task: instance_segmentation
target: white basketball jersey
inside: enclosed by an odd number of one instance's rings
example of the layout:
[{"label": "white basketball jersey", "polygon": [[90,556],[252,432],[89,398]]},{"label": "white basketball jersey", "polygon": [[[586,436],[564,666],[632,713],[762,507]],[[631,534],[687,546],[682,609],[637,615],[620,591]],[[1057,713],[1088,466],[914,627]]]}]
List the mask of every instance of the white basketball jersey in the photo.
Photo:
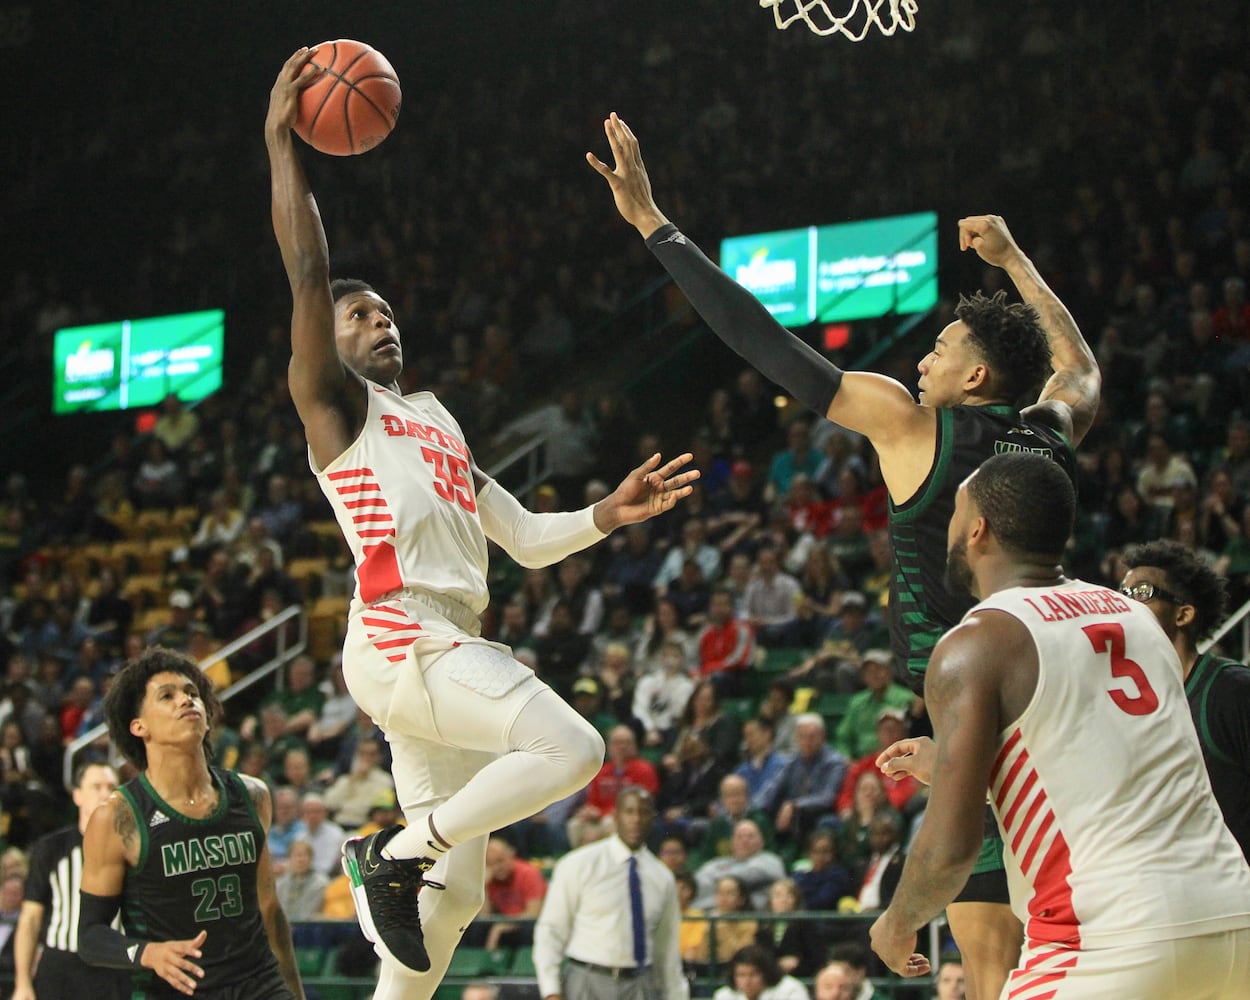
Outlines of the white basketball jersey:
[{"label": "white basketball jersey", "polygon": [[382,596],[405,588],[426,591],[448,597],[479,615],[488,604],[486,539],[479,518],[469,453],[457,422],[431,392],[420,392],[404,397],[368,381],[368,409],[364,427],[354,442],[324,470],[318,470],[310,452],[310,464],[348,542],[356,563],[356,591],[352,610],[375,603]]},{"label": "white basketball jersey", "polygon": [[1056,588],[1017,588],[997,593],[972,610],[997,609],[1011,614],[1029,629],[1038,650],[1039,671],[1036,692],[1021,717],[1002,733],[990,783],[991,800],[1002,831],[1013,908],[1024,923],[1028,947],[1049,943],[1084,949],[1186,937],[1250,924],[1250,868],[1224,824],[1212,792],[1185,696],[1179,658],[1147,607],[1113,591],[1077,580]]}]

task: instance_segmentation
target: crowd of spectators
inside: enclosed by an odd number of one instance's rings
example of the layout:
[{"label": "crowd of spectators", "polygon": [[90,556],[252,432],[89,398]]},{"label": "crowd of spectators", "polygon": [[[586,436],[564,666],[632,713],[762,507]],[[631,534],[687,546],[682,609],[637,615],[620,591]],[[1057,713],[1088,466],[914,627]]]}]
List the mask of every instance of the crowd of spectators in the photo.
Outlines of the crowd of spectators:
[{"label": "crowd of spectators", "polygon": [[[951,2],[943,35],[912,60],[916,37],[831,49],[702,0],[637,21],[601,47],[603,3],[559,0],[552,40],[582,39],[567,62],[530,61],[509,80],[509,99],[540,114],[499,117],[492,83],[427,93],[381,154],[354,161],[352,178],[320,177],[336,273],[362,272],[388,294],[408,334],[405,386],[434,386],[481,448],[536,428],[559,427],[552,478],[527,499],[536,510],[589,503],[650,452],[691,450],[704,477],[678,510],[545,570],[523,570],[494,553],[486,634],[507,643],[608,736],[609,758],[588,790],[501,834],[492,847],[493,912],[530,916],[542,870],[517,867],[609,833],[614,792],[626,782],[651,788],[660,807],[659,833],[693,914],[742,910],[875,910],[885,905],[925,794],[916,785],[885,783],[871,762],[876,749],[926,721],[887,650],[884,619],[890,573],[885,491],[865,441],[775,402],[772,387],[723,360],[686,374],[678,416],[618,384],[603,390],[555,374],[576,357],[612,357],[615,320],[656,278],[658,270],[611,218],[609,199],[567,147],[594,144],[593,120],[621,77],[663,203],[695,238],[936,206],[947,221],[974,210],[1001,210],[1084,329],[1103,369],[1104,406],[1079,454],[1081,513],[1067,568],[1087,580],[1118,583],[1124,546],[1165,536],[1199,549],[1229,578],[1235,606],[1250,598],[1250,248],[1250,77],[1244,68],[1245,19],[1185,10],[1124,22],[1110,4],[1029,4],[1024,14]],[[103,183],[148,185],[164,210],[126,212],[152,230],[125,282],[90,249],[13,270],[0,299],[5,358],[43,370],[53,329],[75,322],[231,303],[240,328],[225,388],[191,408],[172,396],[142,422],[106,417],[65,434],[64,465],[42,458],[6,470],[0,500],[0,798],[6,843],[21,848],[64,818],[63,749],[101,721],[100,702],[118,665],[144,645],[159,642],[199,657],[222,687],[265,660],[264,645],[217,660],[216,651],[288,605],[350,590],[342,542],[314,529],[330,515],[312,477],[285,380],[285,293],[257,203],[255,218],[230,220],[197,192],[225,181],[232,118],[187,116],[179,131],[112,170],[116,130],[164,108],[160,88],[132,93],[112,114],[31,151],[6,199],[36,214],[91,161]],[[218,761],[267,779],[276,790],[271,847],[291,920],[352,917],[337,865],[337,840],[397,816],[383,739],[352,703],[333,655],[295,659],[274,694],[233,700],[215,726]],[[803,934],[735,920],[712,952],[705,922],[688,922],[682,952],[695,967],[723,965],[741,945],[757,942],[803,976],[824,961]],[[83,558],[83,551],[148,537],[141,525],[164,525],[173,541],[154,564]],[[949,287],[998,289],[1003,275],[963,263],[945,268]],[[910,383],[921,342],[912,338],[874,364]],[[232,178],[265,189],[259,142]],[[509,158],[489,156],[470,136],[486,122]],[[287,567],[304,557],[327,560],[315,579],[293,578]],[[915,333],[930,338],[951,316],[947,298]],[[1111,45],[1113,22],[1141,44]],[[659,295],[655,309],[678,317],[681,303]],[[38,378],[9,398],[29,404]]]}]

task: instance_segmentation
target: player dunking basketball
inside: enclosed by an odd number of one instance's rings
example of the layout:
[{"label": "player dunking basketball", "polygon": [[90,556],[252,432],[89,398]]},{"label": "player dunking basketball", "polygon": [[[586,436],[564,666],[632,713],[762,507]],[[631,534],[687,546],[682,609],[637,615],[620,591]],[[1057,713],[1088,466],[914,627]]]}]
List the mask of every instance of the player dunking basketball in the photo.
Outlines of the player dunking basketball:
[{"label": "player dunking basketball", "polygon": [[[272,89],[265,131],[272,177],[272,219],[293,294],[290,390],[306,431],[311,464],[356,557],[356,582],[344,652],[344,677],[355,700],[384,729],[393,751],[393,776],[409,827],[394,826],[344,848],[360,922],[384,962],[376,1000],[432,997],[464,929],[482,905],[486,836],[583,787],[601,766],[605,744],[595,729],[503,647],[480,638],[479,615],[488,604],[486,539],[492,539],[524,566],[546,566],[599,541],[615,528],[656,516],[689,494],[698,471],[680,472],[690,454],[662,465],[658,453],[631,473],[608,497],[579,512],[533,514],[477,468],[455,420],[430,392],[401,396],[395,382],[403,367],[398,327],[388,303],[363,281],[329,283],[326,237],[292,139],[298,93],[318,75],[305,48],[288,59]],[[417,893],[431,870],[446,888]]]},{"label": "player dunking basketball", "polygon": [[1025,925],[1026,947],[1002,994],[1015,1000],[1174,1000],[1179,997],[1227,1000],[1245,997],[1250,978],[1250,868],[1221,817],[1189,711],[1177,657],[1148,608],[1116,591],[1064,577],[1060,563],[1073,525],[1075,500],[1071,484],[1055,464],[1033,454],[1011,454],[990,458],[960,487],[949,529],[948,574],[952,587],[967,589],[981,601],[940,641],[929,664],[924,688],[936,734],[927,760],[893,759],[893,771],[932,780],[928,803],[891,904],[871,928],[873,947],[891,969],[909,977],[928,973],[928,961],[916,952],[917,932],[960,891],[977,853],[986,786],[1005,840],[1013,906]]},{"label": "player dunking basketball", "polygon": [[[936,641],[971,605],[965,596],[952,594],[942,585],[946,531],[958,483],[986,458],[1000,451],[1026,451],[1048,455],[1075,475],[1074,447],[1088,432],[1099,400],[1100,376],[1094,358],[1070,315],[1013,240],[1001,218],[982,216],[960,220],[960,243],[1009,274],[1026,304],[1008,304],[1003,296],[961,298],[954,322],[941,331],[931,351],[919,362],[919,404],[901,383],[876,373],[842,371],[779,325],[753,295],[710,262],[657,208],[633,131],[614,114],[604,124],[615,164],[612,168],[587,153],[591,165],[609,182],[619,211],[637,230],[717,336],[776,383],[829,420],[865,435],[875,448],[889,496],[894,571],[891,583],[890,622],[894,653],[919,682]],[[966,887],[947,915],[963,957],[969,997],[978,1000],[996,997],[1020,950],[1021,931],[1008,906],[1001,845],[987,810],[985,849]],[[1038,400],[1022,411],[1016,407],[1024,399]]]}]

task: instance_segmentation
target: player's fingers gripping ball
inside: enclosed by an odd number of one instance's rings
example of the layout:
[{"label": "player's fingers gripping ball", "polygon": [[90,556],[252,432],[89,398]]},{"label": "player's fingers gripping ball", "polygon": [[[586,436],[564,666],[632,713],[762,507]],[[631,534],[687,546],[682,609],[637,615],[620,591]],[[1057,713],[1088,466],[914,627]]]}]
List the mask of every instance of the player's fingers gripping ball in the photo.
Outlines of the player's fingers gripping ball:
[{"label": "player's fingers gripping ball", "polygon": [[365,43],[349,39],[321,42],[311,62],[325,70],[319,79],[301,91],[295,130],[302,139],[323,153],[340,156],[363,153],[381,143],[391,132],[399,116],[402,98],[397,74],[385,56]]}]

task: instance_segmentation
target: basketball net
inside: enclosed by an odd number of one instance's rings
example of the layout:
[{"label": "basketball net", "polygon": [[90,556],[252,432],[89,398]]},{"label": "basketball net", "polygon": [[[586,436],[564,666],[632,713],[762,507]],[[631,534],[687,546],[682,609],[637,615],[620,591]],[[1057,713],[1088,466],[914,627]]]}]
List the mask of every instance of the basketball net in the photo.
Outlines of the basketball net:
[{"label": "basketball net", "polygon": [[[777,27],[783,30],[800,19],[805,22],[811,31],[821,36],[839,33],[854,41],[862,41],[874,26],[884,35],[892,36],[898,28],[911,32],[914,28],[918,5],[917,0],[852,0],[850,9],[844,16],[837,16],[829,8],[829,0],[758,0],[761,7],[772,8]],[[793,2],[796,11],[784,16],[782,8]],[[888,13],[883,15],[881,10],[888,2]]]}]

